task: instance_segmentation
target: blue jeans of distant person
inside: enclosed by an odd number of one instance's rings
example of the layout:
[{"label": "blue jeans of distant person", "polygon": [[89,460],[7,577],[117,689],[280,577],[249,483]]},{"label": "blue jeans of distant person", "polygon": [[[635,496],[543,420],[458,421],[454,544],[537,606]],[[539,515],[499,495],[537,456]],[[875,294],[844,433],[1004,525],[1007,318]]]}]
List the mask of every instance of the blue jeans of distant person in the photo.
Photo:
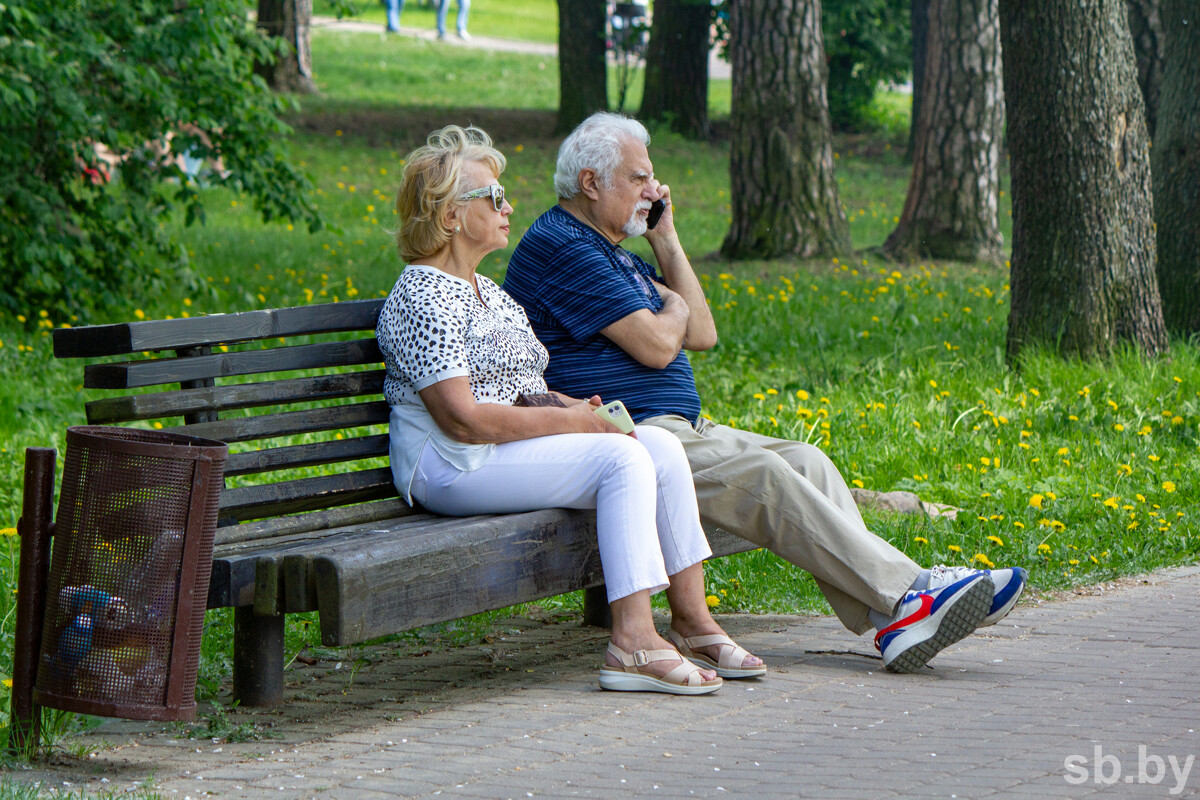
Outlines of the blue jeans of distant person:
[{"label": "blue jeans of distant person", "polygon": [[[456,24],[458,35],[464,35],[467,31],[467,23],[470,6],[470,0],[457,0],[458,4],[458,11]],[[444,37],[446,34],[446,21],[450,4],[450,0],[439,0],[437,23],[437,29],[439,37]]]},{"label": "blue jeans of distant person", "polygon": [[400,25],[400,17],[404,7],[405,0],[385,0],[387,16],[387,30],[391,32],[395,32],[399,31]]}]

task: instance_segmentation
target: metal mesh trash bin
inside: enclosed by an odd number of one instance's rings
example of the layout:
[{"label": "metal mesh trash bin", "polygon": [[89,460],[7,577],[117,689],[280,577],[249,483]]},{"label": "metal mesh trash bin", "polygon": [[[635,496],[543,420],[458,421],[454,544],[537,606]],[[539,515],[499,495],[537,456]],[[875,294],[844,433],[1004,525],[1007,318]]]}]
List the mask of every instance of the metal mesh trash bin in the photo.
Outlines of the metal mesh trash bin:
[{"label": "metal mesh trash bin", "polygon": [[41,705],[81,713],[137,719],[176,720],[194,718],[196,707],[194,696],[217,517],[227,446],[221,442],[171,433],[99,426],[69,428],[55,532],[34,698]]}]

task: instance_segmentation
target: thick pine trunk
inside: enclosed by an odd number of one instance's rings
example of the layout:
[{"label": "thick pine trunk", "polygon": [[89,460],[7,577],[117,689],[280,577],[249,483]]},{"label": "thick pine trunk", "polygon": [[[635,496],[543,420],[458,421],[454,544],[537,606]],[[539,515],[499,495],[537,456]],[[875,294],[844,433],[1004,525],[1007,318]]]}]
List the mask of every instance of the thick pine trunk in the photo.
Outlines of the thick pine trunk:
[{"label": "thick pine trunk", "polygon": [[1163,31],[1161,21],[1160,0],[1127,0],[1129,23],[1137,61],[1138,79],[1145,101],[1148,130],[1152,139],[1155,135],[1160,98],[1163,62]]},{"label": "thick pine trunk", "polygon": [[738,0],[732,4],[730,24],[733,81],[731,162],[732,224],[721,250],[726,258],[769,258],[784,255],[805,256],[845,253],[851,249],[848,225],[834,178],[832,143],[826,88],[827,77],[822,36],[820,0]]},{"label": "thick pine trunk", "polygon": [[561,134],[570,132],[573,128],[594,112],[607,110],[607,76],[605,40],[606,6],[603,0],[558,0],[559,32],[560,100],[556,131]]},{"label": "thick pine trunk", "polygon": [[310,44],[310,25],[312,14],[312,0],[258,0],[257,15],[257,25],[266,35],[283,39],[287,44],[287,52],[270,64],[255,64],[255,70],[273,90],[298,93],[315,93],[317,89],[313,77]]},{"label": "thick pine trunk", "polygon": [[930,0],[910,0],[910,21],[912,36],[913,68],[912,73],[912,96],[909,139],[906,151],[906,159],[912,161],[916,152],[916,139],[918,128],[917,122],[920,117],[923,103],[923,86],[926,64],[926,46],[928,35],[928,20]]},{"label": "thick pine trunk", "polygon": [[1013,249],[1011,269],[1011,303],[1006,354],[1013,364],[1024,347],[1041,342],[1062,354],[1091,358],[1107,355],[1125,341],[1151,356],[1166,351],[1167,343],[1155,273],[1156,252],[1153,229],[1148,138],[1124,0],[1000,0],[1013,202]]},{"label": "thick pine trunk", "polygon": [[644,121],[669,119],[673,130],[690,138],[705,139],[709,136],[709,121],[707,112],[709,33],[712,6],[709,0],[656,0],[650,38],[646,56],[643,100],[639,117]]},{"label": "thick pine trunk", "polygon": [[890,256],[903,259],[930,257],[997,263],[1003,259],[998,222],[998,174],[1004,110],[1001,77],[1000,31],[997,0],[933,0],[929,5],[921,115],[917,121],[913,165],[906,201],[898,225],[883,246]]},{"label": "thick pine trunk", "polygon": [[1200,12],[1194,0],[1162,0],[1162,13],[1165,41],[1159,125],[1152,152],[1158,251],[1158,276],[1166,323],[1169,330],[1185,335],[1200,332]]}]

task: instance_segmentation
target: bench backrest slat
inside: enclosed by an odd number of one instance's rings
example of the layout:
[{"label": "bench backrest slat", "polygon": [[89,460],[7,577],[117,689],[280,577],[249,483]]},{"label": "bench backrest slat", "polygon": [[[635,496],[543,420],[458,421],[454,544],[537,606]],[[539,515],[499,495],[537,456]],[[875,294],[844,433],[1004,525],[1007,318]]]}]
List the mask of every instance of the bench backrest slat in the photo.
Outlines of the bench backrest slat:
[{"label": "bench backrest slat", "polygon": [[[399,500],[386,464],[388,408],[382,397],[384,372],[373,331],[383,300],[368,300],[200,317],[54,330],[55,354],[60,357],[107,357],[110,361],[85,366],[85,387],[117,389],[120,395],[92,400],[86,407],[91,424],[134,423],[232,443],[221,502],[219,542],[251,542],[285,532],[312,531],[400,514],[407,507]],[[166,351],[159,357],[143,355]]]},{"label": "bench backrest slat", "polygon": [[386,402],[379,400],[365,403],[244,417],[232,417],[216,421],[167,428],[170,432],[190,434],[230,442],[242,442],[315,432],[337,430],[375,424],[388,424],[389,408]]},{"label": "bench backrest slat", "polygon": [[222,493],[219,515],[224,523],[265,518],[320,509],[335,505],[342,505],[386,498],[396,494],[390,468],[384,467],[246,487],[228,488]]},{"label": "bench backrest slat", "polygon": [[210,346],[277,337],[373,329],[383,303],[381,298],[289,308],[271,309],[171,320],[153,320],[76,328],[56,329],[54,335],[54,353],[57,358],[114,356],[150,351]]},{"label": "bench backrest slat", "polygon": [[267,536],[295,535],[359,524],[364,524],[424,513],[421,509],[411,509],[402,499],[393,498],[347,506],[334,507],[298,515],[273,518],[220,527],[216,531],[215,542],[217,546],[227,549],[243,546],[253,546],[254,542]]},{"label": "bench backrest slat", "polygon": [[381,363],[382,357],[374,338],[340,342],[333,342],[199,355],[194,356],[91,365],[84,369],[84,384],[86,388],[125,389],[271,372],[351,366]]},{"label": "bench backrest slat", "polygon": [[380,396],[382,392],[385,370],[367,370],[255,383],[237,384],[112,397],[92,401],[86,404],[87,418],[91,424],[108,425],[122,422],[169,419],[205,411],[229,411],[292,403],[304,403],[360,396]]},{"label": "bench backrest slat", "polygon": [[347,439],[264,449],[230,454],[224,470],[226,476],[253,474],[271,471],[345,462],[377,457],[387,457],[389,450],[389,436],[384,434]]}]

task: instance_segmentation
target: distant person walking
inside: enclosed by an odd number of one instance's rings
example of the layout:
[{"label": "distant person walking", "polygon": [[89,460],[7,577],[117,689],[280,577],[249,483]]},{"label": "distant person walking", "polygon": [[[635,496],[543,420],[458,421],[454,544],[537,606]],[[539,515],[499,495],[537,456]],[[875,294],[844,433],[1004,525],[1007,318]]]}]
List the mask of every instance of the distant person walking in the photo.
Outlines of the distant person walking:
[{"label": "distant person walking", "polygon": [[[458,36],[465,41],[471,38],[467,30],[467,23],[470,6],[470,0],[458,0],[458,10],[456,24]],[[439,4],[438,8],[437,27],[439,41],[446,38],[446,21],[451,0],[438,0]],[[396,0],[388,0],[393,2]]]},{"label": "distant person walking", "polygon": [[399,33],[400,29],[400,18],[405,4],[405,0],[384,0],[387,16],[386,27],[386,31],[392,33]]}]

